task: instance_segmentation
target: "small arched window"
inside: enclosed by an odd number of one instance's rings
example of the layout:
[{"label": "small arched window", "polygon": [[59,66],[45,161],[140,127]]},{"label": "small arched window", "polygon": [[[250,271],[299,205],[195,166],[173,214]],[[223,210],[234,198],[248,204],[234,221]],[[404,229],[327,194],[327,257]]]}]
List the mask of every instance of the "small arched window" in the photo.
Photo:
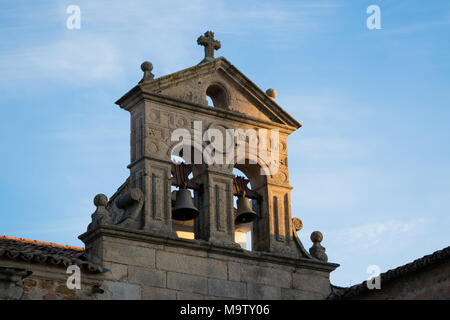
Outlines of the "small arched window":
[{"label": "small arched window", "polygon": [[229,105],[229,98],[228,94],[226,90],[222,85],[218,84],[212,84],[207,88],[206,93],[207,98],[209,106],[212,102],[212,106],[218,108],[227,108]]}]

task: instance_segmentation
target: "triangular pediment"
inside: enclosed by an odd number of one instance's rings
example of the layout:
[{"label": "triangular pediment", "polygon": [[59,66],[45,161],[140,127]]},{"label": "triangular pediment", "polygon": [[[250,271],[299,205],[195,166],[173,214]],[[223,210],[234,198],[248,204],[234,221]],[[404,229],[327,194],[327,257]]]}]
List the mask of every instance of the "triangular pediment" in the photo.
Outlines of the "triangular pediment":
[{"label": "triangular pediment", "polygon": [[224,58],[220,57],[210,62],[200,64],[153,80],[149,82],[139,84],[143,91],[153,92],[190,103],[200,104],[206,106],[211,105],[207,99],[208,94],[212,98],[215,108],[221,108],[235,113],[239,113],[245,116],[280,125],[286,125],[295,129],[301,127],[301,124],[284,110],[270,97],[250,80],[234,66]]}]

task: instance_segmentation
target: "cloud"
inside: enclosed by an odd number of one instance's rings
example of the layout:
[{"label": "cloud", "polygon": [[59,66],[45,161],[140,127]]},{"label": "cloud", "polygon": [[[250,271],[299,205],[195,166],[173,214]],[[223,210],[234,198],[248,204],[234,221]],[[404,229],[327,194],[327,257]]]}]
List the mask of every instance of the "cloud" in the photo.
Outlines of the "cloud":
[{"label": "cloud", "polygon": [[[39,39],[41,44],[25,44],[20,37],[16,39],[7,38],[10,51],[0,54],[0,68],[5,82],[29,80],[54,80],[83,85],[89,85],[94,82],[116,81],[124,76],[126,70],[139,73],[139,64],[145,59],[151,60],[154,65],[156,75],[167,74],[191,65],[193,61],[201,60],[201,52],[195,42],[196,37],[210,28],[218,33],[248,36],[264,31],[267,42],[278,43],[284,39],[291,41],[291,34],[279,33],[281,29],[295,31],[291,27],[305,35],[317,30],[324,20],[317,18],[317,13],[335,10],[336,6],[335,2],[308,2],[298,6],[293,5],[289,6],[268,2],[248,2],[236,5],[223,1],[192,0],[152,1],[137,0],[132,2],[114,1],[87,1],[79,0],[77,4],[81,10],[81,30],[67,30],[65,22],[68,16],[65,10],[68,3],[59,3],[54,7],[42,6],[35,8],[21,7],[21,10],[11,10],[7,16],[12,19],[20,19],[21,24],[16,24],[13,28],[19,35],[24,33],[22,23],[27,23],[26,35],[32,43]],[[54,32],[47,34],[44,39],[37,30],[43,27],[54,27]],[[25,22],[20,15],[29,15],[31,10],[36,17],[45,16],[47,20],[33,18]]]},{"label": "cloud", "polygon": [[415,237],[420,232],[424,230],[426,226],[430,224],[432,220],[428,218],[416,218],[405,221],[392,219],[393,220],[378,222],[374,222],[358,226],[352,227],[330,234],[330,238],[344,246],[348,246],[353,249],[358,248],[367,249],[382,248],[384,249],[394,245],[398,248],[403,244],[407,243],[411,237]]},{"label": "cloud", "polygon": [[91,165],[108,164],[113,154],[116,158],[124,158],[128,157],[129,126],[128,119],[124,117],[104,115],[101,121],[96,117],[91,114],[80,115],[76,114],[70,114],[50,128],[39,137],[45,142],[56,143],[64,150],[74,150],[78,155],[83,155],[82,159]]},{"label": "cloud", "polygon": [[[62,40],[40,46],[28,48],[21,52],[13,53],[12,52],[0,55],[0,69],[7,74],[14,75],[13,79],[18,80],[62,80],[69,83],[75,83],[79,85],[88,85],[94,82],[103,81],[113,81],[122,75],[123,71],[119,62],[119,56],[118,52],[113,44],[105,40],[91,37],[81,37],[75,40]],[[11,77],[3,77],[4,81],[10,81]]]}]

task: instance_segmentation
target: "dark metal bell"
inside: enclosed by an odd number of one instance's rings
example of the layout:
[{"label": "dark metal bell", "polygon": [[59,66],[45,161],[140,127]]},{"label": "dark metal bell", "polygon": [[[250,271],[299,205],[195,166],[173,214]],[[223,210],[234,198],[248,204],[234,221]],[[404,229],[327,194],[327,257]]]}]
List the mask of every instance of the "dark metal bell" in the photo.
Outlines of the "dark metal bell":
[{"label": "dark metal bell", "polygon": [[197,217],[200,211],[194,206],[190,191],[186,189],[181,189],[176,192],[176,200],[175,205],[172,209],[172,219],[177,220],[184,221],[191,220]]},{"label": "dark metal bell", "polygon": [[256,219],[257,215],[253,210],[250,205],[249,199],[245,196],[245,192],[244,191],[242,195],[238,197],[237,204],[237,208],[235,222],[236,225],[247,223],[254,221]]}]

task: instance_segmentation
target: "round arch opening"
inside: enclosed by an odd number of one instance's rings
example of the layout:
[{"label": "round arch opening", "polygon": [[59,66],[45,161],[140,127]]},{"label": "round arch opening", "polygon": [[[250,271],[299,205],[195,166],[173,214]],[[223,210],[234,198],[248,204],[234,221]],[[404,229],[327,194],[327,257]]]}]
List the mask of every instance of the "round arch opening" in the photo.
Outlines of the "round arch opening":
[{"label": "round arch opening", "polygon": [[229,96],[227,90],[222,85],[218,84],[212,84],[207,88],[206,92],[207,100],[210,100],[209,105],[212,101],[212,107],[225,109],[228,108],[229,104]]}]

